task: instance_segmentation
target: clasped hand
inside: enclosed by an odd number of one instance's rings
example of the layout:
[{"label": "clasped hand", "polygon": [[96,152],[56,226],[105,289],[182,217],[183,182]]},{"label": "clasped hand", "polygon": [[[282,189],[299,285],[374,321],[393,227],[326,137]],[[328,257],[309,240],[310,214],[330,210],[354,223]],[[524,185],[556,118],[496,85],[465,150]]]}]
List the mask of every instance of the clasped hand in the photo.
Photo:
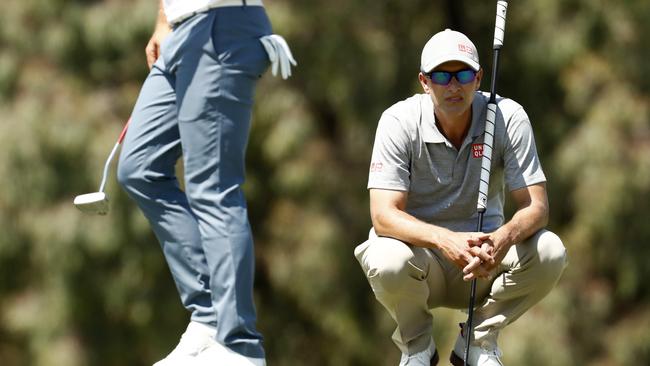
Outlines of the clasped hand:
[{"label": "clasped hand", "polygon": [[443,253],[453,262],[463,270],[463,280],[468,281],[477,278],[485,278],[489,277],[491,271],[499,264],[503,257],[499,255],[495,243],[490,234],[478,232],[461,233],[452,233],[444,245],[441,246]]}]

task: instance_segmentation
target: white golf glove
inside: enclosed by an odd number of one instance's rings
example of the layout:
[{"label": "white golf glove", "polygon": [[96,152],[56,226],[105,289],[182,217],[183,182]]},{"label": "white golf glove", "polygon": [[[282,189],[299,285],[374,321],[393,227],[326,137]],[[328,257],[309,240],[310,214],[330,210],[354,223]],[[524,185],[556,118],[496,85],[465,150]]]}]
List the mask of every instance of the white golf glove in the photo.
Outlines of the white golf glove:
[{"label": "white golf glove", "polygon": [[272,74],[276,77],[279,67],[282,79],[287,79],[291,74],[291,65],[296,66],[297,62],[293,57],[288,45],[284,38],[279,35],[273,34],[267,36],[261,37],[260,41],[264,47],[267,53],[272,66]]}]

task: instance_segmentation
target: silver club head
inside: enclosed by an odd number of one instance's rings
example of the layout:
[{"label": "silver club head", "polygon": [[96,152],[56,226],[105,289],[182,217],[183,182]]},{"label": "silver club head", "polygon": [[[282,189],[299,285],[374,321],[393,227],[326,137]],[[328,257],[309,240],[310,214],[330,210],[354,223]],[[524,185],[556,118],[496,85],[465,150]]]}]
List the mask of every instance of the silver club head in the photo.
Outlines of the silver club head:
[{"label": "silver club head", "polygon": [[108,199],[107,195],[103,192],[93,192],[95,193],[90,193],[76,196],[74,200],[74,205],[80,210],[85,213],[103,215],[107,214],[109,209]]}]

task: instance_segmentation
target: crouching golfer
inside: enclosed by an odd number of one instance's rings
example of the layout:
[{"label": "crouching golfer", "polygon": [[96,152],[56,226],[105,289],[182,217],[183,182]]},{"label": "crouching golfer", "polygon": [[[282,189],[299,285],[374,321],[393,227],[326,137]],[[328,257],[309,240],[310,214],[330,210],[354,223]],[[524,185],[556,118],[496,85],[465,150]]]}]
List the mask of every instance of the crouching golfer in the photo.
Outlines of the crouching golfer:
[{"label": "crouching golfer", "polygon": [[[400,365],[436,365],[439,357],[432,335],[432,317],[430,310],[439,307],[465,309],[468,303],[471,279],[477,278],[477,305],[474,315],[474,330],[468,361],[471,366],[502,365],[497,344],[499,332],[547,295],[557,282],[567,263],[564,243],[553,233],[544,229],[549,217],[544,175],[537,153],[530,122],[523,108],[511,99],[499,98],[492,156],[492,174],[483,226],[485,234],[476,232],[478,191],[488,95],[478,91],[483,74],[474,44],[462,33],[446,30],[435,34],[423,48],[419,80],[424,92],[397,103],[384,112],[378,124],[369,175],[370,208],[373,226],[368,240],[355,249],[355,254],[377,299],[398,324],[392,338],[402,353]],[[451,355],[452,365],[463,365],[466,336],[460,332]],[[507,222],[504,218],[504,186],[518,209]]]},{"label": "crouching golfer", "polygon": [[[255,85],[272,58],[274,74],[279,62],[283,78],[290,75],[291,54],[282,37],[271,34],[271,26],[261,0],[160,0],[158,23],[146,50],[150,72],[141,89],[123,145],[117,179],[147,217],[159,241],[184,306],[191,314],[190,322],[177,347],[155,366],[188,366],[197,365],[260,366],[266,364],[261,334],[256,330],[256,314],[253,299],[254,259],[253,243],[243,191],[245,151],[248,137]],[[181,190],[175,172],[175,164],[183,155],[185,192]]]}]

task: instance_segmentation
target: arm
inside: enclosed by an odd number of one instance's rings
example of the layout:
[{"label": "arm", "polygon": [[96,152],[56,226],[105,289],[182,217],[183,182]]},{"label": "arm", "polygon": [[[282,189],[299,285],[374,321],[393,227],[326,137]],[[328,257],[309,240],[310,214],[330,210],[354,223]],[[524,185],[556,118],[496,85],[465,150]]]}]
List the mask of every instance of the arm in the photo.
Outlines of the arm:
[{"label": "arm", "polygon": [[[464,268],[477,257],[481,259],[486,263],[493,264],[493,259],[488,252],[480,248],[484,236],[479,233],[457,233],[441,227],[421,221],[409,214],[405,210],[408,194],[407,192],[381,189],[370,189],[370,206],[372,222],[377,235],[391,237],[416,246],[439,249],[442,253],[460,268]],[[476,277],[485,277],[488,273],[484,267],[479,267],[473,272]]]},{"label": "arm", "polygon": [[169,32],[171,32],[171,28],[167,21],[164,11],[163,6],[162,0],[159,1],[158,14],[155,29],[145,49],[146,57],[148,66],[150,69],[160,55],[160,45]]},{"label": "arm", "polygon": [[[490,271],[500,264],[508,251],[512,246],[523,242],[533,234],[547,225],[549,212],[546,188],[544,183],[540,183],[512,191],[511,195],[515,202],[517,209],[511,220],[489,235],[489,237],[486,241],[492,248],[492,252],[494,259],[494,264],[485,263],[481,265],[485,270]],[[470,272],[474,269],[473,266],[469,266],[464,269],[466,279],[474,278]],[[470,245],[477,245],[473,243]]]},{"label": "arm", "polygon": [[548,212],[549,212],[546,188],[544,183],[540,183],[516,190],[512,191],[511,194],[517,206],[517,210],[510,220],[490,235],[495,243],[508,248],[515,244],[521,243],[538,231],[546,226],[548,222]]},{"label": "arm", "polygon": [[[516,206],[517,210],[510,220],[490,235],[486,242],[491,248],[495,261],[493,265],[486,265],[489,270],[500,264],[511,246],[522,242],[539,230],[546,226],[548,219],[548,205],[544,175],[538,157],[531,123],[524,109],[520,106],[509,119],[505,130],[503,160],[507,187],[515,187],[510,192]],[[471,277],[470,273],[476,264],[465,268],[466,278]]]}]

